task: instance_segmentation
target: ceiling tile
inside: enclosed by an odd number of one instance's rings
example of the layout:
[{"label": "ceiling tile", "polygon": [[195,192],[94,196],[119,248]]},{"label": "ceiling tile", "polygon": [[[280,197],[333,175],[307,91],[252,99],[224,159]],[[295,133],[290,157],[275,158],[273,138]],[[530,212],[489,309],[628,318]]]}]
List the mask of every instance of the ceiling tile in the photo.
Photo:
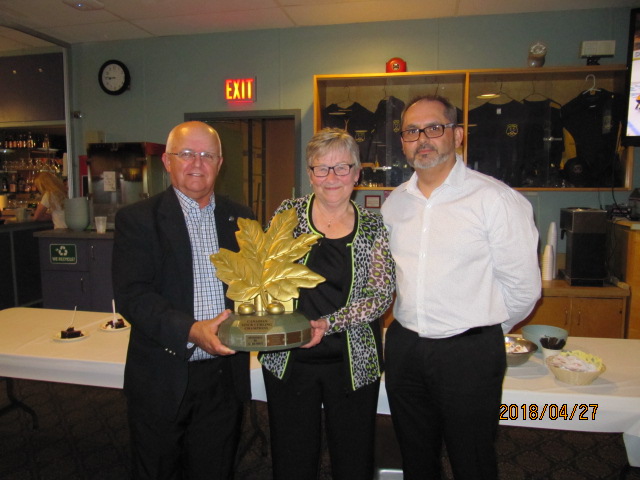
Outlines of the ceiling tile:
[{"label": "ceiling tile", "polygon": [[437,18],[455,15],[456,2],[428,0],[430,6],[426,7],[424,0],[396,0],[392,1],[378,0],[350,1],[334,4],[315,4],[310,5],[285,7],[286,12],[290,15],[294,22],[299,26],[341,24],[414,19],[421,17],[416,12],[428,12],[428,18]]},{"label": "ceiling tile", "polygon": [[70,43],[78,43],[108,41],[132,39],[152,37],[153,35],[127,22],[122,21],[87,25],[76,25],[64,27],[56,27],[43,30],[43,33]]},{"label": "ceiling tile", "polygon": [[109,11],[123,18],[131,20],[199,15],[210,13],[258,10],[278,7],[276,0],[157,0],[109,0],[108,5]]},{"label": "ceiling tile", "polygon": [[[74,43],[141,38],[152,36],[181,35],[210,32],[338,24],[479,15],[636,6],[638,0],[103,0],[104,10],[83,12],[63,4],[61,0],[0,0],[0,23],[21,25],[69,43]],[[0,35],[0,50],[7,50],[2,44],[4,39],[7,48],[14,48],[23,41]]]},{"label": "ceiling tile", "polygon": [[87,12],[80,11],[62,3],[62,0],[0,0],[0,15],[5,14],[12,17],[15,22],[36,29],[43,27],[52,27],[82,24],[89,24],[106,22],[118,20],[118,18],[106,10],[86,11]]},{"label": "ceiling tile", "polygon": [[135,24],[156,36],[193,34],[226,31],[274,28],[288,28],[294,26],[288,17],[280,9],[275,9],[255,10],[240,12],[225,12],[213,14],[182,16],[170,18],[160,18],[136,20]]}]

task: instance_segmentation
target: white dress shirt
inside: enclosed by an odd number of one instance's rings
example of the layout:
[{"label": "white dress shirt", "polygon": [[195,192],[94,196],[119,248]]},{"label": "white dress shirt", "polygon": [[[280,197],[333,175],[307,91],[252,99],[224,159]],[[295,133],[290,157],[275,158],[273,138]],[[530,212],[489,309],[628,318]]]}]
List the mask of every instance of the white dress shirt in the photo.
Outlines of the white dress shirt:
[{"label": "white dress shirt", "polygon": [[498,180],[466,167],[461,157],[457,156],[456,163],[446,180],[427,199],[418,188],[416,174],[393,191],[381,207],[384,221],[390,233],[390,248],[396,264],[397,288],[394,316],[404,327],[428,338],[446,338],[476,327],[501,324],[505,333],[530,313],[541,294],[541,280],[537,254],[538,232],[534,224],[531,205],[523,196]]}]

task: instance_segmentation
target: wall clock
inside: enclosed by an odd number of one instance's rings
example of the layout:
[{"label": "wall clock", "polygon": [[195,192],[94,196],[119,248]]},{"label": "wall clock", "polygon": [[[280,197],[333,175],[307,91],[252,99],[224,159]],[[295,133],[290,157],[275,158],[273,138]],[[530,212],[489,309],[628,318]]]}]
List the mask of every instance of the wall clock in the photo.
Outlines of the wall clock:
[{"label": "wall clock", "polygon": [[107,60],[101,67],[98,74],[99,85],[105,93],[112,95],[118,95],[129,89],[131,77],[128,69],[125,64],[117,60]]}]

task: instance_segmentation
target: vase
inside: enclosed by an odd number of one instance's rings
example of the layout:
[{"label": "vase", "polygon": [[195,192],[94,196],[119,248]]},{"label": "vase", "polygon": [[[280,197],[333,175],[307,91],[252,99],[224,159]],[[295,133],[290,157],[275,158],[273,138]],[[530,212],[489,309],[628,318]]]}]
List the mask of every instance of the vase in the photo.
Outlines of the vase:
[{"label": "vase", "polygon": [[64,212],[65,210],[65,220],[68,228],[75,231],[83,231],[89,224],[90,219],[89,212],[89,205],[87,197],[78,197],[74,198],[65,199]]}]

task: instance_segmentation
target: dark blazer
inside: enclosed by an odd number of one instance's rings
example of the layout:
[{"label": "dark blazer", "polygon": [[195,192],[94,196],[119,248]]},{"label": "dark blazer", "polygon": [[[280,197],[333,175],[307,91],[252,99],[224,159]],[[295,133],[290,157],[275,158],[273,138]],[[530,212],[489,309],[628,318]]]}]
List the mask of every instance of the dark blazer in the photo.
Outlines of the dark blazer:
[{"label": "dark blazer", "polygon": [[[116,214],[112,272],[115,299],[119,311],[132,325],[125,369],[124,390],[130,402],[171,420],[175,417],[187,386],[188,360],[194,349],[187,349],[189,331],[193,323],[193,273],[191,247],[185,219],[173,187],[169,187],[166,191],[151,198],[123,208]],[[224,197],[216,196],[215,217],[220,248],[239,251],[235,235],[238,217],[253,218],[251,210]],[[233,366],[236,395],[242,400],[250,399],[249,356],[245,353],[239,353],[227,358]],[[228,308],[233,308],[232,302],[226,298]]]}]

